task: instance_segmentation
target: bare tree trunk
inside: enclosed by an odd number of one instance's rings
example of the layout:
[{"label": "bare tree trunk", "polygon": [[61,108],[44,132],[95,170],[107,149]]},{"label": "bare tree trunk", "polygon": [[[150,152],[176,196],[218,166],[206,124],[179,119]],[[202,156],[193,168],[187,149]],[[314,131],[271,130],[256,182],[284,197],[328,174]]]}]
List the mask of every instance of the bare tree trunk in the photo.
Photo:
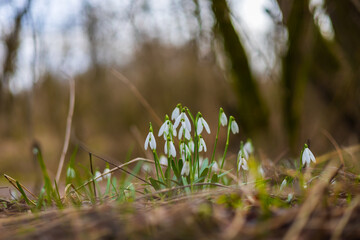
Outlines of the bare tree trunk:
[{"label": "bare tree trunk", "polygon": [[231,21],[229,10],[226,0],[212,0],[212,8],[217,24],[217,28],[223,39],[224,50],[226,51],[231,64],[231,70],[233,77],[235,90],[238,96],[239,114],[239,121],[247,132],[251,134],[255,133],[257,131],[266,129],[268,124],[268,111],[259,93],[256,82],[251,72],[246,54],[238,35]]}]

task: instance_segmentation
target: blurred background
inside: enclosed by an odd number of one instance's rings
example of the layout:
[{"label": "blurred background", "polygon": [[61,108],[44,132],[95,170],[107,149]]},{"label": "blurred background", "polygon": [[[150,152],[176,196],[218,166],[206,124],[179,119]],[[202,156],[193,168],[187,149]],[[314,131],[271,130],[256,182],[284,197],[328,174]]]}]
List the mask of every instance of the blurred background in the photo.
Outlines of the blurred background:
[{"label": "blurred background", "polygon": [[[179,103],[188,106],[194,114],[200,110],[215,134],[219,107],[223,107],[226,113],[235,117],[240,127],[240,134],[231,137],[230,151],[236,155],[241,140],[251,138],[262,157],[272,159],[298,157],[305,141],[310,140],[312,150],[316,156],[334,149],[326,135],[331,135],[341,147],[359,143],[360,124],[360,2],[351,0],[165,0],[65,0],[61,1],[39,0],[0,0],[0,172],[24,180],[33,180],[39,171],[32,155],[33,143],[40,146],[52,177],[54,177],[63,146],[69,101],[69,75],[76,80],[76,99],[71,140],[66,163],[78,139],[93,151],[118,161],[146,155],[143,149],[149,121],[153,122],[156,134],[159,128],[156,121],[126,84],[113,74],[113,68],[125,75],[144,97],[162,120]],[[76,161],[87,163],[87,154],[80,150]],[[225,130],[221,129],[219,154],[224,146]],[[215,136],[205,135],[211,153]],[[158,139],[158,146],[163,146],[162,139]],[[6,184],[1,178],[0,185]],[[105,165],[98,161],[97,166]]]}]

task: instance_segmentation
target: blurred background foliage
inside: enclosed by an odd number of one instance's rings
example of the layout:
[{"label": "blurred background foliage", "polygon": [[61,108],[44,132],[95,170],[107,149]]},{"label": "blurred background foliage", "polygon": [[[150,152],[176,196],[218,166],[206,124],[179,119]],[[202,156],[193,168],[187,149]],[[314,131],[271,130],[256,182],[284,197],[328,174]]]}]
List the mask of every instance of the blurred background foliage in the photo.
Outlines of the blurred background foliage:
[{"label": "blurred background foliage", "polygon": [[[294,157],[299,155],[305,141],[309,138],[314,153],[321,154],[334,148],[324,134],[326,130],[341,146],[359,143],[360,120],[360,2],[351,0],[338,1],[334,0],[313,1],[305,0],[265,0],[261,10],[266,17],[266,26],[263,36],[252,35],[251,29],[238,11],[239,7],[246,8],[245,0],[187,0],[85,1],[65,1],[59,5],[47,0],[2,0],[0,4],[0,119],[0,172],[28,179],[34,179],[37,168],[32,156],[31,147],[35,143],[41,146],[44,156],[54,175],[61,152],[65,131],[69,93],[67,76],[72,76],[76,81],[76,100],[69,156],[78,139],[95,151],[123,162],[127,155],[131,157],[144,156],[143,143],[148,130],[148,121],[156,122],[125,84],[114,76],[111,69],[116,69],[128,78],[137,88],[160,117],[170,113],[178,102],[187,106],[194,112],[200,110],[214,132],[219,107],[223,107],[226,113],[235,116],[241,128],[240,134],[232,139],[232,152],[236,153],[241,140],[252,138],[257,148],[265,158]],[[205,135],[209,147],[213,145],[214,139]],[[85,162],[87,155],[80,152],[78,159]],[[224,141],[225,132],[219,137]]]}]

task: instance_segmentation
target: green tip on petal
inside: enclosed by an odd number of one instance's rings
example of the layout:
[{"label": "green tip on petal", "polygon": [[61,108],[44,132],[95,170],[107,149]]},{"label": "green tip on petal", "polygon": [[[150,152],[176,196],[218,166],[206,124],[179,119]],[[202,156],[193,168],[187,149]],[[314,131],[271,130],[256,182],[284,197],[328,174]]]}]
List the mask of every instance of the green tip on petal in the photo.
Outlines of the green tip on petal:
[{"label": "green tip on petal", "polygon": [[305,142],[304,147],[304,148],[308,148],[308,146]]},{"label": "green tip on petal", "polygon": [[223,113],[224,111],[222,107],[220,107],[220,113]]},{"label": "green tip on petal", "polygon": [[168,120],[169,120],[169,118],[167,114],[165,116],[165,121]]},{"label": "green tip on petal", "polygon": [[153,129],[151,121],[149,124],[149,132],[153,132]]}]

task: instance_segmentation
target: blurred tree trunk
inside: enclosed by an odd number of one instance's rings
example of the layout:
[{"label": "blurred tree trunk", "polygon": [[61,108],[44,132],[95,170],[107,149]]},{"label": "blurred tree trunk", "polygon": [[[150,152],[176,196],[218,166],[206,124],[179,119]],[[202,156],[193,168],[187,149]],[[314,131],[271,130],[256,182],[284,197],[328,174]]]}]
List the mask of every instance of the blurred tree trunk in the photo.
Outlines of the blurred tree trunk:
[{"label": "blurred tree trunk", "polygon": [[238,97],[239,111],[240,111],[238,119],[246,132],[252,135],[257,131],[266,129],[268,122],[268,111],[259,93],[256,82],[251,73],[246,54],[238,35],[231,21],[229,9],[226,0],[212,0],[212,8],[217,24],[217,29],[220,33],[223,39],[223,45],[231,64],[231,72],[233,76],[234,84]]},{"label": "blurred tree trunk", "polygon": [[282,84],[284,89],[283,110],[285,126],[288,134],[289,144],[292,152],[294,152],[299,140],[299,130],[304,94],[308,76],[309,68],[311,64],[311,60],[312,51],[308,49],[311,48],[313,41],[313,33],[314,27],[313,18],[309,10],[309,4],[308,0],[304,0],[300,1],[279,1],[279,5],[282,9],[284,18],[284,23],[286,24],[288,31],[288,50],[283,60],[282,69]]},{"label": "blurred tree trunk", "polygon": [[328,13],[331,19],[335,34],[335,41],[339,44],[345,55],[351,68],[352,76],[351,76],[351,81],[348,81],[347,86],[343,94],[343,99],[347,100],[341,109],[343,110],[345,119],[348,125],[356,131],[358,136],[360,135],[360,1],[356,0],[346,0],[342,1],[332,0],[326,0],[325,5]]},{"label": "blurred tree trunk", "polygon": [[11,119],[10,121],[12,106],[12,95],[10,91],[9,86],[10,78],[14,75],[16,68],[16,64],[17,56],[20,44],[20,36],[22,25],[22,21],[24,17],[29,10],[31,6],[32,0],[28,0],[23,8],[16,13],[14,17],[13,23],[13,27],[9,34],[5,37],[5,54],[4,61],[2,69],[2,74],[0,80],[0,114],[5,122],[4,123],[5,134],[8,134],[9,128],[8,124],[11,124]]}]

